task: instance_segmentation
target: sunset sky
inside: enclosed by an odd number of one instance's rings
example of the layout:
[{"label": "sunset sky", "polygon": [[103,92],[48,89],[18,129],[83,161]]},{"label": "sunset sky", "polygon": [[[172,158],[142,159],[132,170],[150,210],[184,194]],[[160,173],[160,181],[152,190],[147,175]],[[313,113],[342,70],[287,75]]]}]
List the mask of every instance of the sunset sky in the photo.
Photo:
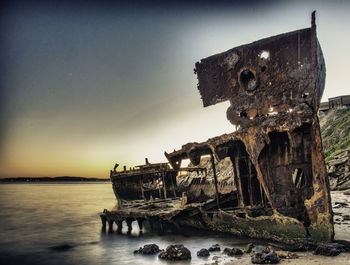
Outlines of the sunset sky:
[{"label": "sunset sky", "polygon": [[326,62],[327,74],[325,92],[322,99],[349,93],[350,1],[261,1],[248,1],[244,4],[205,2],[200,6],[190,0],[186,5],[169,2],[167,6],[160,1],[143,6],[136,1],[122,4],[108,2],[76,1],[74,5],[66,1],[10,1],[1,6],[0,57],[1,84],[0,97],[0,177],[31,176],[55,176],[66,175],[92,177],[107,177],[115,162],[129,166],[142,164],[147,156],[151,162],[165,162],[164,151],[171,151],[190,141],[203,141],[211,137],[232,131],[233,127],[226,119],[227,102],[204,109],[196,87],[197,79],[193,72],[195,62],[203,58],[258,39],[303,28],[310,27],[311,10],[317,10],[317,31]]}]

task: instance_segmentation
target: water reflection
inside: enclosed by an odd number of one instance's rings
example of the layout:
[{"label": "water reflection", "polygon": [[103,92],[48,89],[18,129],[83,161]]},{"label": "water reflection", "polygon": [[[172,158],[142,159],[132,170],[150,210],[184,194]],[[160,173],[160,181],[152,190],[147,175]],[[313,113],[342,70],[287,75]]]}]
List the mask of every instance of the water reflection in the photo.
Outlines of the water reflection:
[{"label": "water reflection", "polygon": [[[105,264],[166,264],[155,256],[148,256],[134,255],[133,251],[146,244],[154,243],[163,249],[172,244],[183,244],[192,251],[192,259],[191,264],[204,264],[203,260],[196,257],[195,253],[200,249],[218,243],[223,246],[245,246],[247,240],[207,233],[202,234],[187,232],[182,235],[152,234],[146,222],[142,231],[139,228],[137,222],[132,222],[132,231],[128,233],[127,223],[123,223],[123,228],[119,234],[116,225],[112,231],[102,230],[99,212],[105,208],[111,209],[115,204],[115,200],[110,183],[106,184],[0,184],[0,225],[2,232],[0,239],[0,264],[43,264],[47,265],[56,264]],[[179,262],[175,264],[189,264],[185,262]]]}]

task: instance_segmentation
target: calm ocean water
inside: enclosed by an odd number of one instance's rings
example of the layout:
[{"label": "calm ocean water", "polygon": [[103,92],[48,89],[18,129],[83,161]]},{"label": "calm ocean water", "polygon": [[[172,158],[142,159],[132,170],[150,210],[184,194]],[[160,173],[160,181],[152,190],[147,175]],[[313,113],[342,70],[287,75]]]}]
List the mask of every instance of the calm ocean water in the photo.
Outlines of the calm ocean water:
[{"label": "calm ocean water", "polygon": [[[164,261],[158,260],[157,255],[148,257],[133,254],[133,250],[137,249],[145,244],[156,243],[163,249],[170,244],[179,243],[183,244],[191,250],[193,259],[189,262],[174,262],[170,264],[203,264],[212,260],[196,258],[196,252],[200,249],[218,243],[224,246],[244,246],[249,242],[244,239],[239,239],[229,236],[198,235],[194,236],[168,235],[156,235],[146,231],[141,236],[135,223],[132,235],[122,235],[105,233],[101,231],[101,222],[98,214],[105,208],[110,209],[115,205],[115,199],[110,183],[58,184],[0,184],[0,264],[43,264],[47,265],[54,264],[105,264],[168,264]],[[66,244],[73,245],[71,249],[64,251],[53,250],[52,247],[59,246]]]}]

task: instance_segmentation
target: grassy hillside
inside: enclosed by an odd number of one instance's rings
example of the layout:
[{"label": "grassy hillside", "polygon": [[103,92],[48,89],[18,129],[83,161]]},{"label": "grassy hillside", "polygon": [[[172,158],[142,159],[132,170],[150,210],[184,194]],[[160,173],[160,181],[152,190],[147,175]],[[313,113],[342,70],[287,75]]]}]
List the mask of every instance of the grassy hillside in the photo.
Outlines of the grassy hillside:
[{"label": "grassy hillside", "polygon": [[324,152],[326,161],[332,159],[335,153],[341,150],[350,149],[350,108],[345,109],[339,109],[330,111],[327,115],[320,117],[320,121]]}]

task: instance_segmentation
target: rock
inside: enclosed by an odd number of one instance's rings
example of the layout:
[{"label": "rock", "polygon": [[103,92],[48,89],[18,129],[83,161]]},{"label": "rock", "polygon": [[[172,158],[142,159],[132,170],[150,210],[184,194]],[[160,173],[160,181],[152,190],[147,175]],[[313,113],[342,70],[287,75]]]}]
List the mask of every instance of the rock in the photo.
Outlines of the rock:
[{"label": "rock", "polygon": [[253,264],[275,264],[279,263],[280,259],[276,252],[270,250],[268,247],[259,245],[260,246],[255,246],[252,250],[251,256],[251,260]]},{"label": "rock", "polygon": [[295,253],[288,251],[276,251],[276,253],[280,259],[296,259],[300,257]]},{"label": "rock", "polygon": [[185,247],[181,244],[177,244],[179,245],[171,245],[166,248],[166,250],[161,252],[158,257],[161,259],[170,260],[187,260],[191,259],[191,254],[190,250]]},{"label": "rock", "polygon": [[333,208],[344,208],[348,207],[348,204],[344,202],[335,202],[335,206],[334,204]]},{"label": "rock", "polygon": [[256,245],[258,246],[254,246],[252,250],[253,253],[266,253],[266,254],[270,252],[270,248],[268,246],[260,245]]},{"label": "rock", "polygon": [[343,215],[343,220],[345,221],[349,221],[350,219],[350,215]]},{"label": "rock", "polygon": [[206,257],[210,256],[210,253],[208,249],[202,248],[204,249],[202,249],[197,252],[197,256],[200,257]]},{"label": "rock", "polygon": [[332,256],[336,256],[343,252],[347,251],[346,250],[345,246],[341,245],[343,244],[335,243],[320,243],[316,248],[314,252],[315,255]]},{"label": "rock", "polygon": [[244,254],[242,250],[239,248],[225,248],[224,250],[224,254],[228,255],[229,256],[233,256],[242,255]]},{"label": "rock", "polygon": [[208,250],[210,252],[217,251],[221,251],[220,245],[219,244],[215,244],[211,246]]},{"label": "rock", "polygon": [[338,244],[342,245],[345,252],[350,252],[350,241],[344,240],[335,240],[334,243],[338,243]]},{"label": "rock", "polygon": [[161,251],[159,248],[159,246],[155,244],[146,244],[148,245],[144,245],[144,246],[139,248],[139,249],[134,251],[134,255],[135,254],[150,255],[155,254]]},{"label": "rock", "polygon": [[254,244],[250,243],[246,246],[246,247],[244,252],[247,253],[251,253],[252,249],[254,248]]},{"label": "rock", "polygon": [[254,254],[251,258],[252,263],[255,264],[277,264],[280,262],[280,258],[278,256],[275,252],[270,252],[266,254],[264,252],[263,254],[259,253]]},{"label": "rock", "polygon": [[[328,161],[327,164],[329,178],[330,182],[330,186],[332,190],[345,190],[350,188],[350,150],[344,150],[333,154],[333,159]],[[343,206],[336,203],[335,208],[340,208]]]}]

